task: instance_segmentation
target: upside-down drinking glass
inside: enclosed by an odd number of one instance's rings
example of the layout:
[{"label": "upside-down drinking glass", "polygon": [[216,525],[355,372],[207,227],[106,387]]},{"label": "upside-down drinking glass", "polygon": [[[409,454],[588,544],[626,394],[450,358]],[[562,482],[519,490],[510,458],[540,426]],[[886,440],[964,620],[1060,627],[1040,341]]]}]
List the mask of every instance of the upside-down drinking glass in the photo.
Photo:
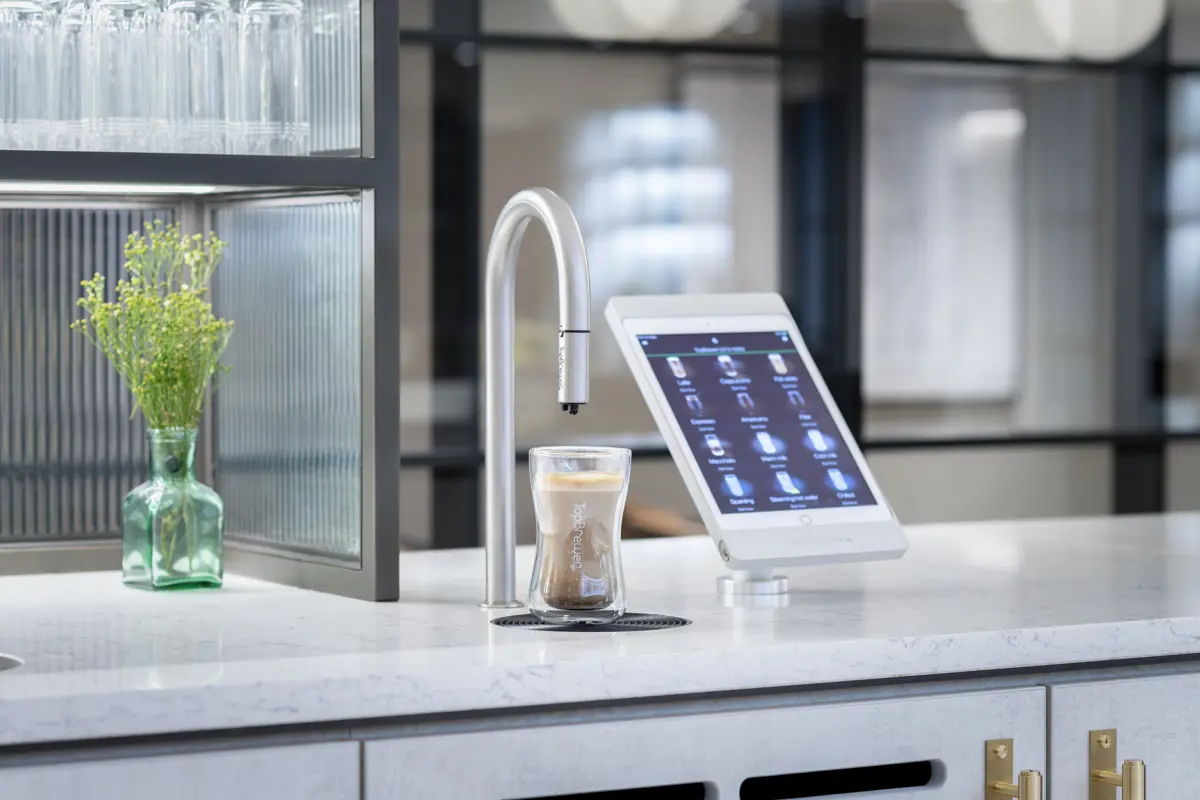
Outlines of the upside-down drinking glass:
[{"label": "upside-down drinking glass", "polygon": [[85,93],[90,89],[89,72],[90,23],[87,0],[54,0],[56,9],[54,17],[54,32],[50,55],[45,61],[53,82],[50,91],[51,116],[48,147],[57,150],[77,150],[90,148],[87,116],[89,108]]},{"label": "upside-down drinking glass", "polygon": [[302,0],[245,0],[238,17],[239,56],[238,153],[276,155],[305,155],[309,151],[308,80],[306,48],[305,7]]},{"label": "upside-down drinking glass", "polygon": [[53,7],[50,0],[0,0],[0,147],[11,149],[39,149],[47,146],[50,124],[52,82],[44,61],[50,57],[53,41]]},{"label": "upside-down drinking glass", "polygon": [[162,69],[154,56],[159,8],[157,0],[93,0],[88,97],[90,136],[97,150],[139,152],[168,149],[154,138],[165,133],[166,126],[161,102],[167,70]]},{"label": "upside-down drinking glass", "polygon": [[168,72],[165,100],[165,117],[168,128],[164,139],[174,151],[192,153],[223,153],[227,150],[233,103],[231,87],[236,77],[236,48],[235,19],[229,0],[167,0],[161,19],[159,44],[164,53],[162,64]]}]

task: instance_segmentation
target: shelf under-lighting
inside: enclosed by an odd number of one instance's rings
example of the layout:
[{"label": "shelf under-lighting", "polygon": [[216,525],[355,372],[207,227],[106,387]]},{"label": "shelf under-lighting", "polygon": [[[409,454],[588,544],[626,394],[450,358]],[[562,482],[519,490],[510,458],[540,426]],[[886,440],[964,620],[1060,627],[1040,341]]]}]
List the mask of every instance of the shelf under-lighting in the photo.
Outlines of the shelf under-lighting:
[{"label": "shelf under-lighting", "polygon": [[0,181],[0,194],[44,194],[51,195],[74,194],[99,195],[199,195],[215,193],[222,188],[210,185],[182,184],[103,183],[27,182]]}]

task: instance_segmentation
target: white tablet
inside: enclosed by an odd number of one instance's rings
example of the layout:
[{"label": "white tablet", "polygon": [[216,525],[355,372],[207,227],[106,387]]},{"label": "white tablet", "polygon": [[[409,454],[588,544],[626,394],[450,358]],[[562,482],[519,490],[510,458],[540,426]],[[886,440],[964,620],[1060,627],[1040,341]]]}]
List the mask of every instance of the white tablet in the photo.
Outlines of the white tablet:
[{"label": "white tablet", "polygon": [[725,295],[620,297],[610,300],[605,314],[707,528],[731,568],[740,569],[900,557],[908,542],[822,380],[783,300],[776,294]]}]

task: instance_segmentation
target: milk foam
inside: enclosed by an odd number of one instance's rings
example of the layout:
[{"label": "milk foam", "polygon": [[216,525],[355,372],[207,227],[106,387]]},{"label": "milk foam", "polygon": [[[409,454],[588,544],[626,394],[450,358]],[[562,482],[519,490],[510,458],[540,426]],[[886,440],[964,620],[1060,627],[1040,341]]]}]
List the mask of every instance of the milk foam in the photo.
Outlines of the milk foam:
[{"label": "milk foam", "polygon": [[590,492],[613,491],[619,491],[624,481],[624,475],[617,472],[595,471],[555,473],[543,473],[538,475],[537,482],[539,490],[550,491],[586,491]]}]

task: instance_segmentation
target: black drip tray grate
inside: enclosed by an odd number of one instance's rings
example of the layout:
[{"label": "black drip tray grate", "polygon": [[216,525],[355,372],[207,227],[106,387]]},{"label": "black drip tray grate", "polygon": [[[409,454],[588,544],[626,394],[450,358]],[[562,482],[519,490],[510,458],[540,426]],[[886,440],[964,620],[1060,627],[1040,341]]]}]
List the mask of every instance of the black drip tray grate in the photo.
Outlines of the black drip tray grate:
[{"label": "black drip tray grate", "polygon": [[492,624],[502,627],[517,628],[538,631],[565,632],[612,632],[658,630],[676,628],[689,625],[692,621],[682,618],[657,614],[627,613],[613,622],[591,624],[585,623],[563,624],[553,624],[543,622],[531,614],[526,613],[498,618],[491,620]]}]

